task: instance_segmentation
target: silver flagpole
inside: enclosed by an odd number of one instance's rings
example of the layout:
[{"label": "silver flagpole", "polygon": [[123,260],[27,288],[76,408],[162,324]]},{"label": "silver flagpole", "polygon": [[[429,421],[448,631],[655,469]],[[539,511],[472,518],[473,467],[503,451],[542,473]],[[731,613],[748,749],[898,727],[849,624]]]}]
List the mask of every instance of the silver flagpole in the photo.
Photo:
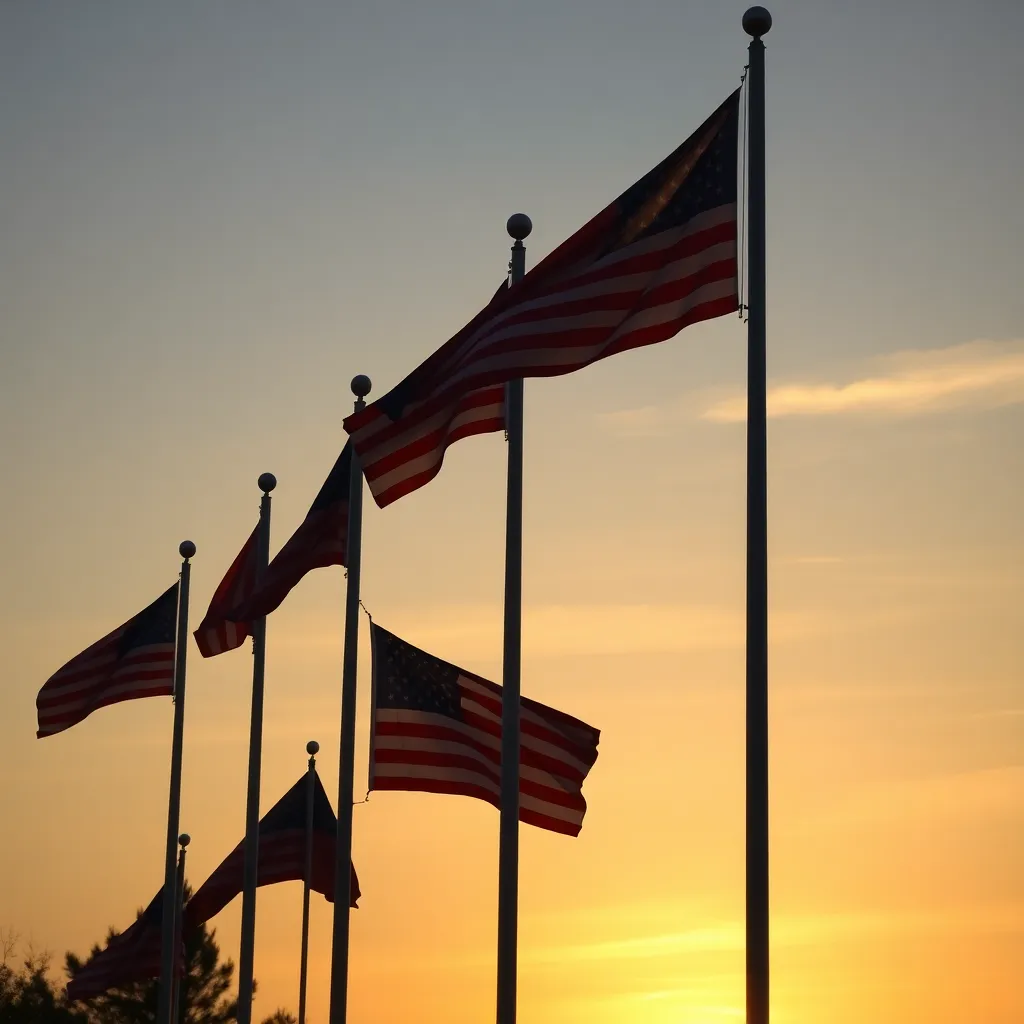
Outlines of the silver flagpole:
[{"label": "silver flagpole", "polygon": [[183,908],[186,850],[190,842],[190,836],[186,833],[182,833],[178,838],[179,850],[175,891],[175,905],[176,909],[174,942],[175,956],[174,960],[176,982],[172,987],[172,1020],[175,1024],[179,1024],[181,1017],[182,998],[185,981],[184,976],[177,977],[178,950],[180,950],[183,938]]},{"label": "silver flagpole", "polygon": [[312,872],[314,805],[315,756],[319,750],[319,744],[315,741],[309,741],[305,747],[309,755],[308,764],[306,794],[305,853],[300,966],[300,984],[298,1008],[298,1024],[305,1024],[308,957],[308,943],[310,888]]},{"label": "silver flagpole", "polygon": [[[524,387],[522,378],[506,384],[505,412],[508,441],[506,547],[505,569],[499,852],[497,974],[497,1024],[515,1024],[517,1003],[517,965],[520,715],[522,552],[523,430]],[[510,285],[514,285],[525,275],[525,248],[522,242],[532,231],[532,222],[526,214],[514,214],[507,221],[507,233],[515,240],[511,250]]]},{"label": "silver flagpole", "polygon": [[[244,856],[239,977],[238,1024],[250,1024],[252,1013],[254,944],[258,869],[259,819],[266,636],[266,617],[253,621],[253,674]],[[271,492],[276,486],[276,477],[270,473],[262,473],[258,479],[258,485],[262,491],[257,548],[257,586],[269,562],[271,514]]]},{"label": "silver flagpole", "polygon": [[[344,635],[338,811],[337,816],[335,881],[329,1024],[345,1024],[347,1017],[347,997],[350,909],[350,884],[354,771],[357,653],[358,643],[361,548],[361,521],[363,477],[357,452],[352,448],[351,459],[348,529],[346,542],[347,581]],[[363,374],[352,378],[351,387],[356,397],[354,408],[357,412],[365,408],[365,398],[371,388],[371,380]]]},{"label": "silver flagpole", "polygon": [[161,979],[158,1002],[158,1024],[171,1024],[174,957],[176,853],[180,805],[188,625],[190,560],[196,554],[196,545],[187,539],[178,546],[182,561],[178,601],[173,689],[174,710],[168,810],[168,821],[165,856],[164,897],[162,915]]},{"label": "silver flagpole", "polygon": [[746,682],[746,1008],[748,1024],[769,1024],[769,800],[768,777],[768,586],[767,539],[765,248],[765,149],[764,36],[772,26],[771,14],[762,7],[752,7],[743,15],[743,29],[753,38],[749,45],[748,181],[747,234],[748,300],[747,525]]}]

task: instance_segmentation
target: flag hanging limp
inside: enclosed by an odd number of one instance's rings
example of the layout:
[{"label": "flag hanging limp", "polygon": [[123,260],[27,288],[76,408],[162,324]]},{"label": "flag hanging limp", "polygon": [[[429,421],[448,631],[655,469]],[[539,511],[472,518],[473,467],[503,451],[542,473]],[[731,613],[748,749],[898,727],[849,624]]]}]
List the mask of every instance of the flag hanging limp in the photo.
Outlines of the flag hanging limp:
[{"label": "flag hanging limp", "polygon": [[447,446],[462,437],[504,427],[503,384],[517,378],[563,375],[619,352],[663,341],[688,325],[737,310],[737,152],[739,91],[733,93],[690,138],[543,260],[518,283],[500,291],[475,318],[386,395],[344,420],[373,496],[381,508],[425,484],[439,472]]}]

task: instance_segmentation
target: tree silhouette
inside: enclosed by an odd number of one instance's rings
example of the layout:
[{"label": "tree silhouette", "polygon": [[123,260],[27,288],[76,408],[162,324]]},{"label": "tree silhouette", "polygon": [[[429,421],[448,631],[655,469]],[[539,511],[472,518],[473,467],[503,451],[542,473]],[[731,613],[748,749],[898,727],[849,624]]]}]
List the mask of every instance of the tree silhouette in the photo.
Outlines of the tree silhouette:
[{"label": "tree silhouette", "polygon": [[18,938],[12,933],[6,932],[0,935],[0,1024],[84,1024],[86,1018],[84,1014],[68,1007],[49,978],[50,957],[47,953],[38,954],[30,949],[18,968],[14,964]]},{"label": "tree silhouette", "polygon": [[[229,997],[234,968],[232,960],[220,961],[220,949],[214,938],[215,932],[204,925],[185,935],[185,974],[180,983],[178,1001],[177,1024],[228,1024],[237,1020],[237,999]],[[83,1007],[87,1024],[151,1024],[157,1020],[159,985],[157,978],[112,988],[101,995],[72,1004]],[[69,980],[88,962],[69,952],[64,959]],[[119,933],[111,928],[104,943],[108,946]],[[97,944],[89,955],[94,956],[102,950]],[[186,900],[191,894],[191,888],[185,885]]]},{"label": "tree silhouette", "polygon": [[[158,980],[154,979],[124,985],[87,1000],[68,1003],[63,985],[52,979],[50,954],[36,952],[30,948],[18,965],[16,954],[19,943],[15,934],[0,930],[0,1024],[154,1024],[157,1016]],[[235,965],[229,960],[221,961],[214,931],[203,925],[185,938],[185,973],[181,983],[176,1024],[234,1024],[237,1020],[237,998],[230,996]],[[296,1018],[282,1008],[263,1020],[262,1024],[296,1024]],[[74,977],[87,961],[70,952],[64,957],[68,978]],[[105,941],[105,946],[119,933],[111,928]],[[95,944],[90,954],[94,955],[104,947]]]}]

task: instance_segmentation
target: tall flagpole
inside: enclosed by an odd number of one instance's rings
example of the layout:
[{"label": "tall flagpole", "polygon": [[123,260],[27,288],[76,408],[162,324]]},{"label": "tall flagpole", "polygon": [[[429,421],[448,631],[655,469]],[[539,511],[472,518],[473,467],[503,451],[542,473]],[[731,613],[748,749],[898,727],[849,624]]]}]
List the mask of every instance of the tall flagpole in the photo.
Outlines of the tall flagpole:
[{"label": "tall flagpole", "polygon": [[[515,1024],[517,1003],[518,864],[519,854],[520,694],[522,594],[522,519],[524,386],[522,378],[507,383],[505,394],[505,418],[508,441],[507,499],[503,655],[499,852],[497,970],[497,1024]],[[515,240],[511,250],[510,285],[514,286],[525,274],[525,248],[522,242],[532,231],[532,222],[526,214],[514,214],[507,221],[507,233]]]},{"label": "tall flagpole", "polygon": [[[252,625],[253,647],[253,673],[244,855],[239,975],[238,1024],[250,1024],[252,1015],[254,947],[258,869],[259,820],[266,637],[266,617],[254,621]],[[256,585],[265,571],[269,561],[271,514],[271,492],[276,486],[276,477],[271,473],[262,473],[258,479],[258,485],[262,491],[257,546]]]},{"label": "tall flagpole", "polygon": [[171,1015],[173,1024],[179,1024],[181,1017],[182,992],[185,980],[183,976],[179,977],[177,969],[178,959],[178,951],[181,947],[183,936],[183,911],[185,872],[186,849],[191,841],[188,833],[183,833],[177,838],[180,849],[177,866],[175,892],[175,928],[173,945],[175,950],[175,982],[172,987],[172,1006]]},{"label": "tall flagpole", "polygon": [[300,983],[298,1007],[298,1024],[305,1024],[308,957],[308,940],[310,893],[312,870],[314,807],[315,756],[319,750],[319,744],[315,741],[309,741],[305,747],[309,755],[306,785],[305,856],[300,963]]},{"label": "tall flagpole", "polygon": [[748,182],[747,233],[748,307],[747,490],[746,723],[746,991],[747,1024],[769,1024],[769,812],[768,761],[768,600],[766,426],[765,216],[765,148],[764,37],[773,25],[770,13],[762,7],[752,7],[743,15],[743,29],[753,38],[749,45]]},{"label": "tall flagpole", "polygon": [[[348,529],[346,543],[347,580],[344,635],[339,782],[337,813],[336,853],[329,1024],[345,1024],[347,1016],[347,992],[349,951],[350,891],[355,734],[357,652],[358,646],[363,476],[357,453],[353,448],[351,458]],[[363,374],[352,378],[351,387],[356,397],[354,408],[357,413],[365,407],[365,398],[371,388],[370,379]]]},{"label": "tall flagpole", "polygon": [[187,539],[178,546],[182,561],[178,600],[173,691],[174,710],[168,809],[168,822],[165,852],[164,897],[162,915],[161,979],[158,1003],[158,1024],[171,1024],[172,997],[175,957],[174,951],[176,866],[176,854],[180,806],[188,620],[190,571],[190,559],[196,554],[196,545]]}]

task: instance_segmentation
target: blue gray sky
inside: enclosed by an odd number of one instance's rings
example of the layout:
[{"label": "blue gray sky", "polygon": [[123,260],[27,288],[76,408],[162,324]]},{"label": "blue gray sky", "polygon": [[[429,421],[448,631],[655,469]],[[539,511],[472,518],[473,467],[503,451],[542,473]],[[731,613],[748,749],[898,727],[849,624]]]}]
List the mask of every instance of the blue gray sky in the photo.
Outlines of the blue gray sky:
[{"label": "blue gray sky", "polygon": [[[0,809],[19,842],[0,847],[0,921],[50,949],[81,949],[146,902],[159,882],[169,710],[161,700],[122,705],[46,742],[34,740],[34,694],[50,672],[170,585],[184,536],[196,541],[194,622],[256,517],[258,473],[275,471],[275,549],[296,526],[341,447],[351,376],[367,372],[380,395],[477,312],[506,272],[508,214],[530,213],[532,265],[686,137],[739,82],[746,54],[740,7],[649,0],[492,3],[49,2],[0,5],[0,417],[7,553],[0,622],[9,665],[0,705]],[[776,2],[767,43],[768,249],[775,867],[779,930],[778,1021],[955,1021],[970,997],[980,1024],[1015,1024],[1024,1008],[1012,974],[1023,953],[1021,862],[1024,522],[1024,211],[1021,200],[1024,7],[1010,2],[791,2]],[[524,833],[524,1006],[534,1020],[707,1024],[742,1006],[741,750],[744,330],[736,317],[689,328],[673,341],[527,388],[524,690],[604,729],[584,834],[575,846]],[[490,809],[382,793],[358,812],[355,848],[367,897],[355,923],[354,1020],[406,1021],[412,1005],[451,1022],[450,991],[461,985],[467,1022],[490,1010],[494,825]],[[499,670],[504,450],[495,435],[459,443],[436,482],[366,521],[364,597],[383,624],[443,657],[494,677]],[[325,785],[335,792],[342,573],[327,569],[307,579],[270,623],[265,807],[301,772],[305,739],[320,739]],[[246,654],[202,662],[192,650],[184,815],[197,882],[240,838],[248,711]],[[295,892],[261,894],[260,1011],[294,1003]],[[314,1013],[325,1006],[327,909],[314,911]],[[227,953],[237,954],[237,906],[217,921]],[[67,834],[99,836],[68,862]],[[386,970],[398,950],[409,972],[403,987]],[[957,936],[970,933],[975,956],[959,959]],[[422,854],[414,872],[404,856],[413,835]],[[936,980],[927,957],[952,965]]]}]

